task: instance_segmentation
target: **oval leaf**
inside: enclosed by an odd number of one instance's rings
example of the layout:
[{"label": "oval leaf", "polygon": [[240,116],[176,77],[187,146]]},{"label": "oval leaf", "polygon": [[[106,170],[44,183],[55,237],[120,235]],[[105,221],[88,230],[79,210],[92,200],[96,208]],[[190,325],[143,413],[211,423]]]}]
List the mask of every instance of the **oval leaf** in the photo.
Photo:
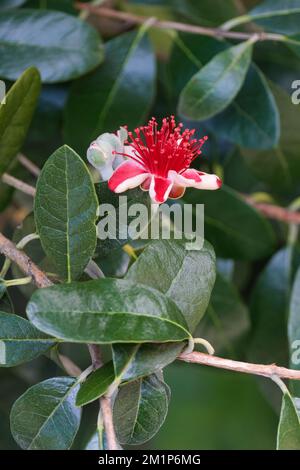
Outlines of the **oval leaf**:
[{"label": "oval leaf", "polygon": [[178,308],[172,301],[158,291],[148,287],[127,281],[106,278],[99,280],[55,286],[39,290],[34,293],[27,307],[27,314],[34,325],[43,331],[68,341],[88,343],[141,342],[149,342],[182,341],[190,337],[185,320]]},{"label": "oval leaf", "polygon": [[55,344],[55,339],[48,336],[38,330],[26,320],[16,315],[0,312],[0,367],[11,367],[31,360],[44,353]]},{"label": "oval leaf", "polygon": [[132,382],[121,387],[114,403],[113,413],[115,428],[118,440],[121,444],[138,445],[145,443],[155,435],[162,425],[168,412],[169,394],[168,386],[155,375],[154,375]]},{"label": "oval leaf", "polygon": [[112,360],[106,364],[89,375],[85,382],[83,382],[80,388],[76,398],[76,406],[82,406],[94,401],[104,395],[109,387],[113,382],[115,378],[114,368]]},{"label": "oval leaf", "polygon": [[[97,32],[88,24],[72,16],[61,12],[27,9],[20,9],[12,12],[2,13],[0,17],[0,47],[1,53],[0,76],[9,80],[14,80],[28,67],[34,65],[39,69],[43,82],[50,83],[65,81],[76,78],[93,69],[103,61],[103,49]],[[20,44],[20,37],[23,42]]]},{"label": "oval leaf", "polygon": [[78,388],[76,379],[63,377],[49,379],[34,386],[27,390],[14,404],[11,411],[11,430],[14,438],[21,448],[31,450],[65,450],[70,448],[72,444],[79,427],[80,422],[81,410],[75,406],[75,399]]},{"label": "oval leaf", "polygon": [[121,35],[106,44],[106,60],[103,66],[91,74],[75,83],[72,87],[65,115],[65,133],[67,142],[80,152],[85,152],[90,142],[103,132],[113,132],[121,126],[127,124],[129,128],[133,128],[143,123],[149,111],[154,96],[155,76],[155,58],[148,38],[144,34],[144,27],[138,33],[132,32]]},{"label": "oval leaf", "polygon": [[278,429],[277,438],[277,450],[300,450],[300,422],[298,412],[292,397],[287,391],[283,396],[282,400],[282,404]]},{"label": "oval leaf", "polygon": [[[253,63],[249,69],[243,86],[229,107],[214,117],[207,125],[216,133],[224,138],[247,148],[263,149],[270,148],[277,144],[280,134],[280,118],[275,100],[264,76]],[[211,60],[216,54],[229,48],[230,44],[226,41],[208,37],[201,37],[182,33],[177,36],[168,67],[169,85],[176,96],[196,72]],[[253,96],[257,96],[258,100],[253,100]]]},{"label": "oval leaf", "polygon": [[93,254],[96,246],[96,214],[98,202],[90,174],[86,166],[77,154],[67,146],[63,146],[55,152],[47,161],[38,180],[34,211],[37,230],[40,236],[42,246],[46,254],[55,265],[60,275],[70,281],[81,275]]},{"label": "oval leaf", "polygon": [[0,176],[4,173],[20,150],[24,141],[35,110],[40,92],[41,84],[39,72],[33,67],[25,71],[23,74],[11,88],[6,96],[6,102],[0,105]]},{"label": "oval leaf", "polygon": [[226,108],[236,96],[244,82],[246,74],[250,65],[252,50],[252,41],[247,41],[217,54],[214,58],[197,73],[192,78],[181,92],[178,110],[179,114],[189,119],[200,120],[208,119]]}]

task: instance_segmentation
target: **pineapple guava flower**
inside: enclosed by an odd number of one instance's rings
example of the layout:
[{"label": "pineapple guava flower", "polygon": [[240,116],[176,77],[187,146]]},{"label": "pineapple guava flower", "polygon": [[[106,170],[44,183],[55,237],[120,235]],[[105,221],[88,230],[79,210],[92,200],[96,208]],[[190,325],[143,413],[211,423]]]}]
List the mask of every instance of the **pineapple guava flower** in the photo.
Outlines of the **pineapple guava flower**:
[{"label": "pineapple guava flower", "polygon": [[117,166],[123,161],[123,157],[117,156],[125,152],[130,155],[131,150],[128,146],[124,145],[128,137],[127,129],[122,126],[116,134],[110,133],[105,133],[101,135],[93,142],[91,144],[87,151],[87,158],[91,165],[92,165],[100,172],[102,180],[108,180]]},{"label": "pineapple guava flower", "polygon": [[180,122],[177,126],[173,115],[169,118],[163,119],[161,128],[159,130],[156,119],[152,117],[147,126],[136,128],[134,134],[129,131],[128,136],[131,143],[127,145],[131,152],[124,151],[115,153],[128,158],[116,168],[108,182],[109,188],[118,194],[140,185],[143,190],[149,190],[150,197],[156,203],[163,203],[169,198],[178,198],[183,196],[186,187],[213,190],[220,188],[222,181],[215,175],[189,168],[195,158],[201,154],[201,149],[208,137],[198,140],[193,137],[195,130],[181,130],[183,126]]}]

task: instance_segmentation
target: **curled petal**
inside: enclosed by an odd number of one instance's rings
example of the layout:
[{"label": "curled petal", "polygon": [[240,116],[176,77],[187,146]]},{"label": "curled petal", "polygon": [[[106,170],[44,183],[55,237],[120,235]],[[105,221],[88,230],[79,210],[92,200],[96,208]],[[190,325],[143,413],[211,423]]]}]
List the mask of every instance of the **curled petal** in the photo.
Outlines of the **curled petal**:
[{"label": "curled petal", "polygon": [[171,177],[176,184],[185,187],[193,187],[197,189],[201,189],[214,190],[221,188],[222,183],[221,179],[217,176],[213,174],[210,174],[198,171],[194,169],[186,169],[183,173],[179,174],[174,172],[169,172],[169,177]]},{"label": "curled petal", "polygon": [[157,176],[153,176],[150,183],[149,192],[151,199],[155,202],[160,204],[165,202],[168,198],[173,186],[173,181],[170,179]]},{"label": "curled petal", "polygon": [[108,182],[109,189],[117,193],[121,193],[123,192],[141,185],[148,176],[148,174],[145,169],[135,163],[131,161],[127,160],[122,163],[114,172]]}]

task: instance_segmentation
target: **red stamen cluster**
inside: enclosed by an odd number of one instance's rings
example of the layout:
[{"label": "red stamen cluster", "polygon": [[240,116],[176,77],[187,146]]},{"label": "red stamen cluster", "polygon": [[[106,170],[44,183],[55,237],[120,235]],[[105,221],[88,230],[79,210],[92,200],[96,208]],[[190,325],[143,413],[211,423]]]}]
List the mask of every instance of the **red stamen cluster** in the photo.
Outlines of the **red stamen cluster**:
[{"label": "red stamen cluster", "polygon": [[134,133],[130,132],[128,134],[130,141],[126,143],[133,147],[135,156],[123,154],[132,159],[142,166],[150,173],[162,177],[167,177],[169,170],[173,170],[180,174],[188,168],[189,168],[193,160],[201,154],[201,148],[208,138],[207,136],[199,140],[192,138],[196,130],[186,129],[182,131],[183,124],[179,123],[177,126],[173,115],[169,118],[164,118],[160,130],[158,130],[158,123],[154,117],[150,120],[147,126],[143,126],[135,129]]}]

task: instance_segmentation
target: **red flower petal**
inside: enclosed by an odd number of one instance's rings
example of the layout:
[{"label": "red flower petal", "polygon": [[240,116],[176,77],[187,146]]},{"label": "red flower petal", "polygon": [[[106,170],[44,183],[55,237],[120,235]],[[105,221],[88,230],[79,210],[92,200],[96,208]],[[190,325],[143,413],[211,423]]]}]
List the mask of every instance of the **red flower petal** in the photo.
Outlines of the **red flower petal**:
[{"label": "red flower petal", "polygon": [[197,170],[192,169],[188,169],[181,174],[177,176],[175,179],[177,183],[198,189],[215,190],[222,186],[222,182],[220,178],[214,174],[210,174],[202,172],[198,172]]},{"label": "red flower petal", "polygon": [[159,203],[159,204],[164,202],[167,200],[170,193],[173,185],[173,181],[167,178],[165,178],[157,176],[153,176],[151,182],[149,190],[150,197],[152,198],[154,202]]},{"label": "red flower petal", "polygon": [[116,169],[111,177],[108,182],[109,189],[117,193],[123,192],[138,186],[149,176],[145,169],[133,162],[128,160],[124,162],[119,166]]}]

